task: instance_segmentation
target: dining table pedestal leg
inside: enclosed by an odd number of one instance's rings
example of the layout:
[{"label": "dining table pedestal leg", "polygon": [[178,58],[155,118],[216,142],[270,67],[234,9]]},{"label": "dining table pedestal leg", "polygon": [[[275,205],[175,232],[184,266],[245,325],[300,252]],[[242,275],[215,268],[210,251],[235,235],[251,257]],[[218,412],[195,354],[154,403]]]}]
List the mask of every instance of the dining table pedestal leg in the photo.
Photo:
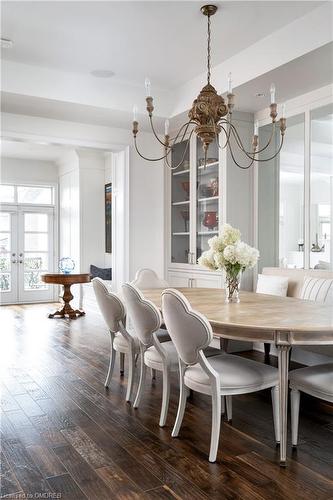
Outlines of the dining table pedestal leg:
[{"label": "dining table pedestal leg", "polygon": [[279,400],[280,406],[279,410],[280,414],[280,466],[284,467],[286,466],[287,452],[287,419],[288,397],[288,377],[289,357],[290,345],[277,345],[278,357],[279,385]]}]

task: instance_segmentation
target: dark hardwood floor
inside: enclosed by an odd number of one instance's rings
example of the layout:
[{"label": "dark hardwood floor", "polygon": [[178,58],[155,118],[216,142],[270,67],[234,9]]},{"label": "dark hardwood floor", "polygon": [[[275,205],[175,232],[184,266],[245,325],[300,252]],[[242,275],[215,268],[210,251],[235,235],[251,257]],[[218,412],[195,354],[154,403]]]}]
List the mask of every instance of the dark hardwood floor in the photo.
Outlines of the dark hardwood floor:
[{"label": "dark hardwood floor", "polygon": [[[189,499],[311,499],[333,499],[333,407],[308,397],[301,399],[300,443],[297,452],[289,449],[288,469],[281,469],[278,464],[278,450],[274,444],[270,395],[268,391],[233,398],[233,424],[222,423],[218,462],[210,465],[208,458],[210,431],[210,402],[208,397],[195,394],[188,403],[180,438],[173,439],[170,435],[177,408],[177,380],[174,376],[167,426],[162,429],[158,426],[161,398],[161,377],[148,381],[141,407],[137,411],[124,401],[127,370],[124,379],[120,377],[117,364],[110,389],[105,391],[103,384],[108,364],[109,340],[103,323],[98,313],[88,309],[86,316],[73,321],[47,318],[47,313],[54,310],[54,304],[0,307],[1,369],[1,496],[9,498],[114,499],[161,499],[166,498]],[[251,352],[244,355],[263,360],[262,354]]]}]

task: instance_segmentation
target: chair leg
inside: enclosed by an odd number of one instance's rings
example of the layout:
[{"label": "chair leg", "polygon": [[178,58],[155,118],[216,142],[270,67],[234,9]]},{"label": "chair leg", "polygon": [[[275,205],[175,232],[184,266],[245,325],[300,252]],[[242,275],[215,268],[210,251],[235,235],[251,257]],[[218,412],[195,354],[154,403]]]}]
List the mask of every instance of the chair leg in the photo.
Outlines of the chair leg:
[{"label": "chair leg", "polygon": [[270,343],[264,343],[265,358],[269,358],[271,346]]},{"label": "chair leg", "polygon": [[134,351],[133,346],[130,346],[128,356],[128,362],[129,366],[128,375],[128,379],[126,395],[126,402],[128,402],[131,400],[131,396],[133,387],[134,376],[135,368],[135,355]]},{"label": "chair leg", "polygon": [[300,391],[296,389],[292,389],[291,392],[291,426],[292,442],[292,446],[296,447],[298,442],[298,432],[299,418],[300,396]]},{"label": "chair leg", "polygon": [[151,376],[152,380],[156,380],[156,371],[155,369],[151,369]]},{"label": "chair leg", "polygon": [[217,454],[219,442],[220,429],[221,419],[221,397],[216,387],[212,394],[212,421],[211,440],[209,458],[209,462],[215,462]]},{"label": "chair leg", "polygon": [[124,375],[124,365],[125,355],[124,353],[120,353],[120,372],[121,376]]},{"label": "chair leg", "polygon": [[224,415],[225,413],[225,396],[221,396],[221,414]]},{"label": "chair leg", "polygon": [[184,381],[184,373],[185,369],[180,360],[179,367],[179,377],[180,391],[178,409],[176,418],[174,426],[172,432],[172,437],[177,437],[179,434],[180,428],[183,420],[189,388],[185,386]]},{"label": "chair leg", "polygon": [[139,404],[141,400],[144,388],[145,379],[146,375],[146,366],[144,362],[144,350],[140,344],[140,363],[141,361],[140,368],[140,377],[139,384],[135,400],[133,406],[134,408],[138,408]]},{"label": "chair leg", "polygon": [[114,368],[115,361],[116,357],[116,352],[113,346],[114,335],[110,332],[110,356],[108,372],[106,377],[104,385],[105,387],[109,387],[110,380],[111,380]]},{"label": "chair leg", "polygon": [[272,404],[273,414],[274,430],[276,443],[280,443],[280,422],[279,401],[279,386],[274,386],[276,387],[272,387],[271,392]]},{"label": "chair leg", "polygon": [[160,417],[159,426],[161,427],[165,426],[166,422],[169,404],[170,390],[170,372],[168,368],[169,367],[164,366],[163,369],[163,387],[162,404]]},{"label": "chair leg", "polygon": [[232,396],[227,396],[225,397],[226,401],[226,420],[229,422],[233,421],[232,420]]}]

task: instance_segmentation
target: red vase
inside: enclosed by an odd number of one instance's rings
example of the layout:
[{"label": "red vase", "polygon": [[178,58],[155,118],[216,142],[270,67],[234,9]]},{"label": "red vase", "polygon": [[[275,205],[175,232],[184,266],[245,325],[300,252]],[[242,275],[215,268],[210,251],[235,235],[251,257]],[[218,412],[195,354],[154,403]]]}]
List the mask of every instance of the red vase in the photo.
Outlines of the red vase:
[{"label": "red vase", "polygon": [[213,230],[218,225],[217,212],[215,211],[208,211],[204,213],[203,225],[211,230]]}]

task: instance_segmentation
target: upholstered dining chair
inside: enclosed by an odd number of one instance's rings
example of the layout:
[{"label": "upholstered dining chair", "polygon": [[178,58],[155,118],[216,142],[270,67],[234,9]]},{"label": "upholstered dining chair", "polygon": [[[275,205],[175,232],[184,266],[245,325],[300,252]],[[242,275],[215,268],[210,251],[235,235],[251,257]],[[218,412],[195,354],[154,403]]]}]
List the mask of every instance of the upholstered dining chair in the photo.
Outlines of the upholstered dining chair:
[{"label": "upholstered dining chair", "polygon": [[294,370],[289,373],[290,386],[291,390],[291,422],[292,446],[296,447],[298,442],[299,411],[300,401],[300,393],[303,392],[310,395],[329,402],[333,402],[333,363],[320,364],[322,365],[311,366]]},{"label": "upholstered dining chair", "polygon": [[141,290],[145,289],[160,288],[166,288],[170,285],[166,281],[160,278],[156,273],[156,272],[151,269],[147,268],[140,268],[136,273],[136,275],[132,283],[136,287]]},{"label": "upholstered dining chair", "polygon": [[227,405],[229,396],[254,392],[271,387],[273,407],[273,416],[276,442],[280,442],[278,372],[276,368],[234,355],[224,353],[207,359],[203,350],[211,342],[213,335],[211,325],[205,317],[192,309],[189,302],[178,290],[168,289],[162,292],[162,313],[171,338],[177,350],[179,358],[180,392],[179,406],[175,423],[172,433],[173,438],[178,436],[184,415],[186,403],[186,387],[200,393],[210,395],[212,399],[212,425],[209,461],[215,463],[217,454],[219,440],[221,416],[221,396],[227,396]]},{"label": "upholstered dining chair", "polygon": [[108,371],[104,386],[108,387],[112,376],[117,352],[120,352],[120,370],[122,375],[124,372],[124,357],[128,354],[128,366],[129,364],[128,381],[126,395],[126,401],[130,401],[132,392],[135,367],[135,357],[139,350],[139,341],[135,336],[127,331],[125,324],[126,317],[125,308],[122,302],[118,296],[108,290],[102,279],[95,277],[92,281],[97,303],[110,333],[110,358]]},{"label": "upholstered dining chair", "polygon": [[162,403],[159,424],[162,428],[165,425],[168,411],[170,390],[170,373],[178,370],[178,359],[177,352],[174,346],[165,330],[160,330],[162,320],[161,315],[157,307],[151,302],[145,299],[140,290],[132,284],[127,283],[122,286],[122,291],[126,307],[135,331],[139,339],[140,345],[140,361],[141,361],[139,385],[133,407],[138,408],[141,400],[145,384],[146,370],[146,366],[163,373],[163,384]]}]

